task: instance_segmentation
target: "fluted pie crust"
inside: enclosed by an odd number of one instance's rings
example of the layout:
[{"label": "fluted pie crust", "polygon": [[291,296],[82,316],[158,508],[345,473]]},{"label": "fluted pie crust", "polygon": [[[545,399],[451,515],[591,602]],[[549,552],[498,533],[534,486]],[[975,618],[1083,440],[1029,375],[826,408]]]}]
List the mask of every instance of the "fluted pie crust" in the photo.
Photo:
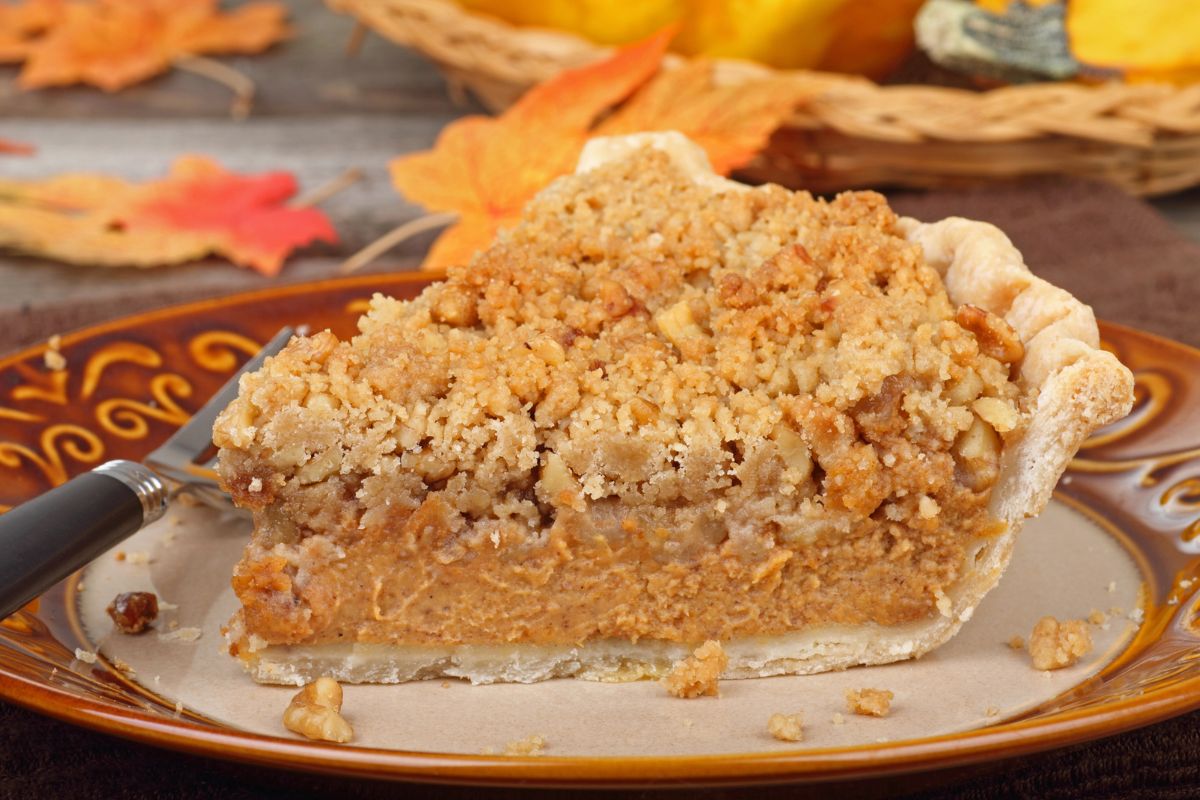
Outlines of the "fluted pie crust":
[{"label": "fluted pie crust", "polygon": [[214,430],[223,480],[237,503],[254,511],[256,532],[232,580],[242,606],[226,630],[232,652],[258,681],[299,684],[323,674],[345,681],[394,682],[450,675],[478,682],[531,681],[564,675],[617,681],[658,675],[702,640],[720,639],[729,658],[726,678],[805,673],[916,657],[950,638],[1002,575],[1021,521],[1041,511],[1072,455],[1093,430],[1128,413],[1133,397],[1131,373],[1100,346],[1091,309],[1031,273],[1007,238],[991,225],[955,218],[929,224],[896,217],[878,194],[849,192],[828,203],[772,186],[752,189],[711,174],[701,151],[678,134],[642,134],[589,142],[576,175],[556,181],[529,205],[519,226],[410,303],[376,297],[352,341],[340,342],[328,332],[297,340],[243,384]]}]

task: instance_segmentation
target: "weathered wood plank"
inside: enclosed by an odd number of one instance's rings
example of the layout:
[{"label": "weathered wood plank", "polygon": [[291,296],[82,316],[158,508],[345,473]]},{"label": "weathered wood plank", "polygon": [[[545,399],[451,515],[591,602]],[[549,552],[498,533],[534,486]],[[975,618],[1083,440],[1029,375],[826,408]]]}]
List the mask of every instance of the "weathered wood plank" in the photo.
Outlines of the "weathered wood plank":
[{"label": "weathered wood plank", "polygon": [[[410,113],[443,115],[455,112],[441,77],[421,56],[374,35],[368,35],[355,58],[345,52],[355,22],[326,8],[320,0],[294,0],[289,4],[296,35],[291,40],[253,57],[223,57],[219,59],[254,79],[258,89],[253,112],[255,116],[304,116],[346,113]],[[19,92],[13,81],[17,68],[0,67],[0,132],[9,118],[46,118],[91,119],[111,117],[203,117],[229,119],[230,91],[211,81],[178,70],[112,95],[85,86],[33,92]]]}]

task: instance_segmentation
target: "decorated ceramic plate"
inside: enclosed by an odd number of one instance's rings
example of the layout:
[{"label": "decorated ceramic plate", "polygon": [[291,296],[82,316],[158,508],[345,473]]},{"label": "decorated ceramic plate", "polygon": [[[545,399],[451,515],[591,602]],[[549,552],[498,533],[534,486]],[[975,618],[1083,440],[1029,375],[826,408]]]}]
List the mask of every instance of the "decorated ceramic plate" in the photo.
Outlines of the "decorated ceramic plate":
[{"label": "decorated ceramic plate", "polygon": [[[1130,417],[1094,437],[1075,459],[1048,511],[1025,528],[1004,579],[952,642],[917,661],[818,675],[723,682],[721,697],[677,701],[651,680],[624,684],[561,680],[529,685],[477,685],[432,680],[395,686],[347,686],[343,711],[357,733],[349,746],[300,740],[282,728],[281,715],[295,689],[257,685],[222,651],[220,629],[236,605],[228,578],[248,535],[249,521],[231,512],[182,505],[0,624],[0,697],[75,723],[129,738],[209,755],[286,767],[413,780],[597,786],[664,782],[719,783],[864,777],[1006,757],[1108,735],[1200,707],[1200,644],[1196,591],[1200,573],[1200,351],[1111,324],[1102,328],[1106,343],[1136,372],[1138,395]],[[350,333],[374,290],[410,298],[429,279],[396,274],[287,287],[133,316],[62,337],[65,368],[50,370],[40,348],[0,360],[0,507],[10,507],[111,458],[141,458],[166,438],[283,324]],[[1095,648],[1071,668],[1040,673],[1011,641],[1045,615],[1088,619]],[[139,636],[116,635],[103,609],[117,592],[152,589],[164,603],[156,628]],[[883,719],[845,714],[844,691],[865,686],[894,692],[892,712]],[[800,711],[806,720],[802,743],[777,742],[766,731],[770,715]],[[546,742],[541,755],[505,755],[510,743],[535,735]]]}]

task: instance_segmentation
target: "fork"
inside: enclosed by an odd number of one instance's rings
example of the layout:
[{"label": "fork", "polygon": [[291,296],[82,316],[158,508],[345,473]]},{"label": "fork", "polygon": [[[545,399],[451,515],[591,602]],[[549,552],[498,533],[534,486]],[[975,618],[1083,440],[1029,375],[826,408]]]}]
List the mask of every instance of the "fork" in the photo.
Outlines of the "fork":
[{"label": "fork", "polygon": [[141,463],[127,460],[112,460],[0,515],[0,620],[10,615],[39,594],[123,540],[164,515],[172,498],[185,491],[208,505],[231,509],[230,497],[220,489],[215,470],[216,450],[212,442],[212,428],[218,414],[236,397],[240,376],[260,368],[267,358],[281,351],[294,334],[290,328],[283,328],[251,359],[180,429]]}]

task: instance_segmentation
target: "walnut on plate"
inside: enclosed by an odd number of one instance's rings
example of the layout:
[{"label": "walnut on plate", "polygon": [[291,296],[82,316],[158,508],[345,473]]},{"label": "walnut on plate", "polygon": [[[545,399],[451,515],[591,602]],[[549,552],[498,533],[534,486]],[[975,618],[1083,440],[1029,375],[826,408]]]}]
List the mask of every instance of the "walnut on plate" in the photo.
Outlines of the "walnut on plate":
[{"label": "walnut on plate", "polygon": [[340,714],[343,696],[341,686],[332,678],[324,676],[306,686],[294,696],[283,716],[283,724],[289,730],[315,740],[345,743],[353,737],[353,728]]}]

